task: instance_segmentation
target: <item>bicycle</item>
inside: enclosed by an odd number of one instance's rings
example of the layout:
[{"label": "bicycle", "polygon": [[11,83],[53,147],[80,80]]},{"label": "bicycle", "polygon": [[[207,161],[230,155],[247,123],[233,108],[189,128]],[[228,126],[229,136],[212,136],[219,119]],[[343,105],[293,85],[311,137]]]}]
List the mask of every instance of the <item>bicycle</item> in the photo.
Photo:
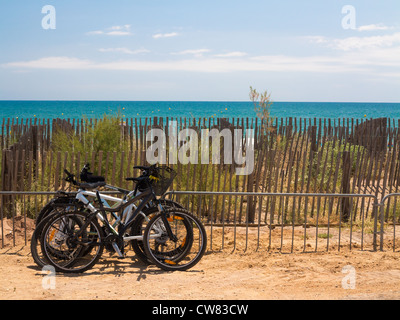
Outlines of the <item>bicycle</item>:
[{"label": "bicycle", "polygon": [[[97,210],[94,207],[94,201],[90,201],[91,207],[87,207],[90,198],[96,198],[96,193],[85,190],[88,189],[94,189],[100,186],[116,191],[124,195],[123,199],[106,195],[103,196],[102,201],[108,206],[107,200],[119,204],[132,197],[132,194],[138,193],[140,188],[136,188],[134,192],[106,184],[104,177],[98,176],[94,176],[89,170],[89,164],[86,164],[81,171],[80,176],[82,183],[78,183],[73,175],[66,170],[67,176],[66,181],[79,188],[78,192],[69,192],[61,191],[57,192],[56,197],[50,200],[43,208],[40,212],[36,220],[36,227],[31,239],[31,253],[34,261],[39,267],[43,267],[49,263],[41,253],[40,237],[43,228],[49,220],[50,215],[56,214],[61,214],[65,212],[84,211],[93,212]],[[145,230],[145,225],[155,213],[156,202],[148,204],[143,210],[144,215],[140,217],[137,222],[133,225],[130,234],[136,234]],[[132,241],[131,246],[138,259],[147,264],[151,264],[144,251],[143,245],[138,241]],[[162,205],[169,207],[178,207],[182,208],[182,205],[174,201],[161,199]],[[126,208],[123,213],[126,217],[135,204]],[[114,216],[114,227],[122,217]],[[148,167],[138,166],[135,169],[141,169],[144,174]],[[114,251],[112,247],[107,247],[108,251]]]},{"label": "bicycle", "polygon": [[[125,243],[132,241],[141,241],[146,255],[155,265],[164,270],[172,271],[189,269],[198,263],[204,254],[207,242],[206,231],[200,220],[188,211],[182,208],[166,208],[158,201],[158,210],[147,224],[143,234],[130,235],[126,232],[133,226],[139,217],[144,215],[142,211],[144,207],[166,192],[176,174],[173,170],[164,166],[158,167],[154,165],[148,168],[148,174],[135,178],[127,178],[128,181],[134,181],[139,185],[146,186],[143,192],[115,208],[105,208],[99,192],[95,192],[99,206],[98,210],[89,213],[80,211],[63,213],[51,217],[43,228],[41,236],[41,246],[46,258],[58,271],[67,272],[83,272],[93,267],[99,260],[105,247],[112,247],[120,258],[124,258]],[[137,207],[127,219],[119,221],[118,228],[114,228],[107,219],[107,212],[120,212],[136,201],[140,201]],[[86,251],[85,255],[81,255],[81,251]]]}]

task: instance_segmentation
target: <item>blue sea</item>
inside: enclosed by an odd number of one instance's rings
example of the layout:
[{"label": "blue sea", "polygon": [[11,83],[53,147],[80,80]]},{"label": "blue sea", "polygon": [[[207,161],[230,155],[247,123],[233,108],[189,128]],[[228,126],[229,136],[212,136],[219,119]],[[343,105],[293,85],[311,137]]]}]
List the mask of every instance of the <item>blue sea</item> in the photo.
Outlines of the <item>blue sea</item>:
[{"label": "blue sea", "polygon": [[[210,101],[206,102],[186,101],[6,101],[2,100],[0,104],[0,118],[12,118],[16,119],[41,118],[49,119],[58,118],[66,119],[81,118],[100,118],[105,114],[119,114],[125,118],[166,117],[172,118],[187,117],[206,117],[222,117],[226,118],[241,117],[256,117],[253,102],[232,102]],[[400,103],[356,103],[334,102],[274,102],[269,111],[273,117],[322,118],[349,118],[360,119],[385,117],[395,119],[400,119]]]}]

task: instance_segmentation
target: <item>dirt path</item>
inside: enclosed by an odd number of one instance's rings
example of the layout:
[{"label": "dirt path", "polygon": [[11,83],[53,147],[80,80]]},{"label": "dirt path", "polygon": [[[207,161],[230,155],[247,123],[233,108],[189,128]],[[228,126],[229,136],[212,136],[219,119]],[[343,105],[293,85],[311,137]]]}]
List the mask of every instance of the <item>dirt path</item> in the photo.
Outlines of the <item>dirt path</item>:
[{"label": "dirt path", "polygon": [[[354,250],[350,252],[312,253],[302,253],[286,254],[263,252],[238,253],[222,252],[208,253],[194,269],[186,272],[164,272],[154,267],[145,266],[130,255],[123,261],[107,254],[92,270],[80,275],[69,275],[57,274],[55,278],[55,289],[43,289],[43,280],[48,280],[31,258],[29,246],[20,245],[15,247],[8,246],[0,250],[0,270],[3,279],[0,286],[0,299],[164,299],[179,300],[206,299],[218,300],[231,299],[400,299],[400,254],[391,252],[374,252]],[[341,273],[345,266],[355,268],[349,273]],[[344,289],[343,284],[348,287],[355,284],[355,289]],[[354,274],[355,283],[347,279]]]}]

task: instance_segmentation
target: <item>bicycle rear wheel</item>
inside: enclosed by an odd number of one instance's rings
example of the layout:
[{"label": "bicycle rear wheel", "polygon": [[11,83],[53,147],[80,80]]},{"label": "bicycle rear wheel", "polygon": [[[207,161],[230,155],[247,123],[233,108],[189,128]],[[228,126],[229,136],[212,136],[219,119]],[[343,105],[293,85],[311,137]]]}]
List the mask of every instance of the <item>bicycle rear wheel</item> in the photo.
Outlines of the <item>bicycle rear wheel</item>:
[{"label": "bicycle rear wheel", "polygon": [[38,222],[32,235],[31,240],[31,254],[34,261],[40,268],[43,268],[44,266],[49,264],[41,250],[41,245],[40,241],[43,228],[48,222],[50,218],[55,215],[59,215],[63,214],[67,212],[76,212],[72,208],[66,207],[54,207],[51,211],[47,212],[46,215],[41,218]]},{"label": "bicycle rear wheel", "polygon": [[43,228],[41,235],[41,248],[46,260],[55,267],[56,271],[68,273],[78,273],[83,272],[91,268],[100,258],[104,249],[104,245],[102,242],[104,235],[103,231],[96,219],[92,219],[85,228],[85,223],[90,216],[82,212],[73,212],[52,216]]},{"label": "bicycle rear wheel", "polygon": [[44,254],[42,253],[40,240],[43,228],[48,222],[48,220],[53,217],[51,216],[57,214],[57,212],[52,212],[42,219],[40,221],[37,225],[34,232],[33,233],[31,239],[31,254],[34,261],[40,268],[43,268],[44,266],[49,264]]},{"label": "bicycle rear wheel", "polygon": [[[171,208],[153,217],[146,227],[143,238],[143,244],[147,257],[156,265],[160,268],[167,271],[183,271],[193,267],[200,261],[206,250],[207,240],[206,232],[203,225],[198,218],[193,215],[187,210],[179,208]],[[167,222],[170,226],[176,241],[171,240],[168,234],[163,215],[165,215]]]}]

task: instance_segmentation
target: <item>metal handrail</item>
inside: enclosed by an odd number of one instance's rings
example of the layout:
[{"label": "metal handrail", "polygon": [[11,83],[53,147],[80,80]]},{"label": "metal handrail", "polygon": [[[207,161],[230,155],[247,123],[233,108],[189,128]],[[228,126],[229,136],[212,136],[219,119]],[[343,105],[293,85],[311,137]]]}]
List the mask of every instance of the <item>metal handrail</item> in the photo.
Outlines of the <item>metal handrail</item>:
[{"label": "metal handrail", "polygon": [[[378,219],[379,215],[377,213],[378,208],[383,202],[379,203],[377,196],[370,194],[347,194],[325,193],[282,193],[260,192],[236,192],[202,191],[178,191],[172,190],[165,193],[162,198],[164,198],[170,195],[214,195],[237,196],[245,196],[258,197],[262,196],[281,197],[285,196],[288,197],[331,197],[344,198],[349,197],[368,198],[372,198],[374,202],[373,206],[374,214],[374,222],[373,243],[373,247],[375,252],[377,248],[377,235],[381,233],[381,240],[380,247],[383,251],[383,227],[381,224],[381,229],[382,230],[378,231]],[[246,244],[246,250],[247,248],[247,242]]]},{"label": "metal handrail", "polygon": [[[196,195],[200,196],[204,195],[219,196],[237,196],[260,197],[316,197],[355,198],[370,198],[373,200],[374,220],[373,247],[375,252],[377,248],[377,235],[380,234],[380,248],[382,251],[383,241],[383,229],[382,218],[383,220],[382,206],[387,199],[392,196],[400,196],[400,193],[387,194],[380,202],[376,196],[371,194],[351,194],[329,193],[283,193],[261,192],[237,192],[215,191],[193,191],[189,190],[185,191],[180,191],[172,190],[165,193],[162,198],[175,195]],[[5,196],[53,196],[60,193],[56,191],[0,191],[0,197]],[[114,191],[103,191],[104,194],[117,194],[120,192]],[[68,194],[74,194],[78,191],[69,191]],[[379,232],[378,230],[378,220],[381,225]],[[246,249],[247,247],[247,241],[246,243]]]}]

